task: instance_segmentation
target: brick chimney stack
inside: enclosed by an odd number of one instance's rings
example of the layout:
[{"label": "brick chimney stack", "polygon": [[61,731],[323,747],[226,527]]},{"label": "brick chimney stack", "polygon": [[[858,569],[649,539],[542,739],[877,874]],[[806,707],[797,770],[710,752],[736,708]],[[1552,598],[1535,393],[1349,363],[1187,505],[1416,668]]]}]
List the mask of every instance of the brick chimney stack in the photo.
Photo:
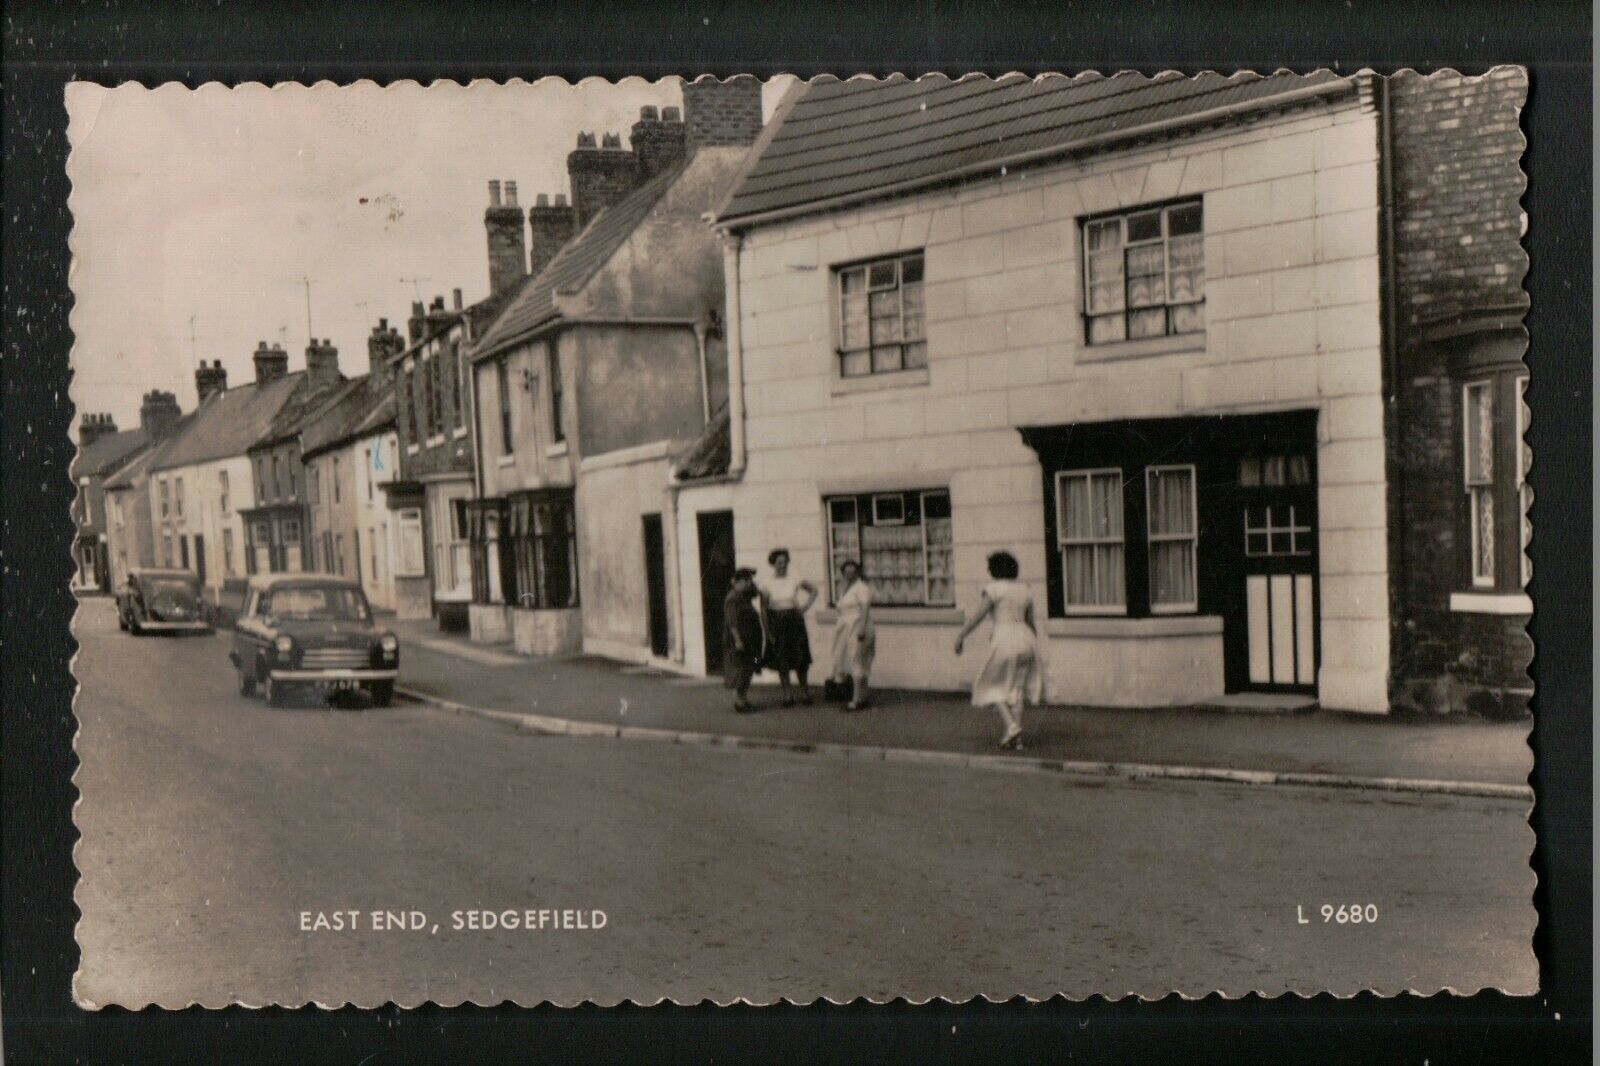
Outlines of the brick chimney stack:
[{"label": "brick chimney stack", "polygon": [[276,344],[269,348],[266,342],[261,341],[253,355],[256,384],[263,385],[287,375],[288,359],[287,352]]},{"label": "brick chimney stack", "polygon": [[140,412],[140,423],[150,441],[163,437],[182,415],[174,393],[156,390],[152,390],[144,395]]},{"label": "brick chimney stack", "polygon": [[522,282],[527,259],[524,210],[517,204],[517,187],[514,181],[505,181],[503,197],[501,181],[491,179],[489,183],[489,205],[485,212],[488,248],[489,279],[491,295],[499,293]]},{"label": "brick chimney stack", "polygon": [[530,273],[535,276],[539,275],[576,232],[576,213],[568,203],[565,194],[555,194],[553,203],[548,195],[540,193],[529,211],[529,225],[531,232],[530,259]]},{"label": "brick chimney stack", "polygon": [[81,418],[78,442],[80,448],[85,448],[100,438],[119,432],[111,414],[98,414],[85,413]]},{"label": "brick chimney stack", "polygon": [[398,331],[390,326],[387,318],[380,318],[377,325],[372,329],[367,342],[369,361],[369,374],[372,383],[379,387],[386,387],[392,376],[391,361],[405,349],[406,343]]},{"label": "brick chimney stack", "polygon": [[641,106],[639,119],[630,129],[630,143],[637,162],[639,183],[647,182],[656,175],[680,162],[687,154],[687,127],[681,119],[678,108],[668,107],[659,111],[654,105]]},{"label": "brick chimney stack", "polygon": [[327,337],[320,341],[313,337],[305,350],[307,374],[312,392],[320,392],[344,380],[338,368],[338,350]]},{"label": "brick chimney stack", "polygon": [[739,75],[724,81],[706,75],[682,86],[689,150],[704,146],[727,145],[738,146],[754,144],[762,128],[761,82],[753,75]]},{"label": "brick chimney stack", "polygon": [[634,153],[622,149],[620,135],[613,133],[604,134],[598,147],[593,133],[578,133],[576,149],[568,155],[568,168],[577,228],[580,232],[601,211],[625,198],[638,186],[638,166]]},{"label": "brick chimney stack", "polygon": [[218,359],[209,364],[202,359],[200,365],[195,372],[195,379],[198,402],[202,405],[212,395],[225,391],[227,386],[227,373]]}]

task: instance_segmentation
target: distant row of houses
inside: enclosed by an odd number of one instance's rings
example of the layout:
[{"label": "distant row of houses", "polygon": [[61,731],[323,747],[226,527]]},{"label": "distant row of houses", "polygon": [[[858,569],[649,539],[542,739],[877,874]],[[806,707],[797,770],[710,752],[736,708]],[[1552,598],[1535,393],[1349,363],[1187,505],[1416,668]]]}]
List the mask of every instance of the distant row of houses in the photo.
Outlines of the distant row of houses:
[{"label": "distant row of houses", "polygon": [[331,343],[312,340],[303,372],[263,343],[253,382],[228,390],[218,363],[197,372],[198,409],[182,416],[170,394],[150,393],[137,431],[86,416],[80,456],[80,581],[110,583],[138,563],[188,566],[216,591],[243,573],[311,568],[355,576],[377,604],[537,656],[587,652],[699,674],[720,668],[721,603],[733,570],[784,546],[827,601],[810,616],[814,644],[826,647],[840,562],[859,561],[876,592],[881,684],[956,689],[976,665],[949,653],[957,625],[977,601],[990,551],[1009,549],[1036,590],[1058,691],[1076,703],[1172,706],[1248,691],[1311,694],[1328,708],[1516,711],[1528,698],[1529,512],[1519,110],[1527,88],[1520,71],[1485,76],[1029,79],[818,82],[792,91],[765,124],[756,80],[685,84],[683,110],[645,108],[629,137],[583,135],[568,160],[570,189],[520,206],[514,182],[491,182],[486,224],[491,295],[475,304],[414,304],[404,337],[382,320],[369,337],[367,373],[343,378]]}]

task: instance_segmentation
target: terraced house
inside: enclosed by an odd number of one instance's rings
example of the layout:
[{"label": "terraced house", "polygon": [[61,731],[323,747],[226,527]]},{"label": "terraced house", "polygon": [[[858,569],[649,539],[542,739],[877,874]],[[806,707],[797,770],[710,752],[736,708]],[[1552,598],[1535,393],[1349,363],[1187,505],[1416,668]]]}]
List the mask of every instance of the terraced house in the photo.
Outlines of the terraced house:
[{"label": "terraced house", "polygon": [[[796,572],[827,587],[844,559],[859,560],[875,589],[879,632],[875,679],[892,686],[959,688],[971,679],[977,651],[958,659],[950,649],[962,615],[976,607],[989,552],[1011,550],[1037,595],[1054,682],[1065,701],[1112,705],[1192,705],[1250,692],[1271,703],[1311,698],[1330,708],[1381,713],[1446,685],[1445,705],[1509,705],[1526,696],[1522,541],[1520,218],[1515,113],[1525,87],[1500,73],[1484,82],[1379,81],[1324,72],[1313,75],[816,82],[791,94],[715,222],[726,236],[731,397],[728,437],[713,459],[680,469],[678,570],[686,599],[714,593],[703,573],[730,534],[739,563],[761,567],[770,548],[789,547]],[[710,622],[686,647],[690,667],[713,666]],[[1455,198],[1478,205],[1442,224],[1456,177],[1473,180]],[[813,611],[813,645],[827,647],[832,612]]]},{"label": "terraced house", "polygon": [[761,130],[761,85],[752,77],[720,83],[710,79],[684,85],[684,110],[644,108],[626,150],[617,134],[585,135],[568,158],[577,235],[524,285],[470,352],[478,453],[478,496],[469,514],[475,581],[470,627],[476,640],[509,642],[526,654],[545,655],[579,650],[635,661],[670,657],[686,626],[672,597],[675,526],[669,478],[671,459],[704,433],[727,396],[726,362],[720,317],[724,296],[722,253],[706,217],[723,198]]}]

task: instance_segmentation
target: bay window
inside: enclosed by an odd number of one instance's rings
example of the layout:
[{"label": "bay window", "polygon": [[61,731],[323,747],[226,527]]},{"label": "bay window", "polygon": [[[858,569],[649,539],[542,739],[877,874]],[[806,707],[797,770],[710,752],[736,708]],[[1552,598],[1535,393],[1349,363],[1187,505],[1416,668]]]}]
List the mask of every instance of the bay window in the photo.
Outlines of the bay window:
[{"label": "bay window", "polygon": [[1061,471],[1056,477],[1058,516],[1057,526],[1064,581],[1064,605],[1067,614],[1126,613],[1125,553],[1123,511],[1123,474],[1118,468]]}]

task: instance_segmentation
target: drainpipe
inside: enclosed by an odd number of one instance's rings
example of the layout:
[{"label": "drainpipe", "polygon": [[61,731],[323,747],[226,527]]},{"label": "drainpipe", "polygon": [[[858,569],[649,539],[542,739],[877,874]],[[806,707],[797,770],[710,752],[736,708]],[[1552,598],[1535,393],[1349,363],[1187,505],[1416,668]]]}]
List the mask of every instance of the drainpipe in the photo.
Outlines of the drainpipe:
[{"label": "drainpipe", "polygon": [[687,657],[684,636],[684,592],[679,568],[678,499],[681,486],[674,480],[674,472],[669,464],[666,490],[664,494],[664,522],[663,537],[667,571],[666,578],[670,592],[669,603],[670,614],[669,623],[670,637],[668,655],[674,663],[682,665]]},{"label": "drainpipe", "polygon": [[707,352],[708,323],[704,317],[696,320],[693,327],[698,349],[700,382],[702,395],[703,425],[709,425],[711,418],[711,404],[709,392],[709,374]]},{"label": "drainpipe", "polygon": [[728,477],[735,480],[742,476],[746,463],[744,412],[744,386],[739,264],[742,236],[735,232],[727,232],[724,237],[724,279],[727,307],[725,331],[727,348],[730,430],[730,460]]},{"label": "drainpipe", "polygon": [[1389,531],[1397,539],[1394,556],[1396,573],[1391,576],[1391,588],[1399,591],[1391,599],[1391,610],[1399,609],[1399,625],[1390,627],[1398,636],[1399,649],[1391,648],[1390,680],[1392,685],[1396,650],[1400,652],[1401,661],[1409,660],[1410,652],[1405,627],[1407,616],[1403,608],[1409,573],[1407,542],[1404,533],[1407,498],[1405,464],[1400,438],[1403,428],[1400,406],[1400,352],[1396,249],[1396,202],[1394,168],[1392,89],[1389,78],[1374,77],[1378,106],[1381,196],[1381,242],[1380,265],[1383,277],[1382,356],[1385,362],[1385,401],[1392,408],[1396,455],[1400,456],[1391,470],[1401,529]]}]

